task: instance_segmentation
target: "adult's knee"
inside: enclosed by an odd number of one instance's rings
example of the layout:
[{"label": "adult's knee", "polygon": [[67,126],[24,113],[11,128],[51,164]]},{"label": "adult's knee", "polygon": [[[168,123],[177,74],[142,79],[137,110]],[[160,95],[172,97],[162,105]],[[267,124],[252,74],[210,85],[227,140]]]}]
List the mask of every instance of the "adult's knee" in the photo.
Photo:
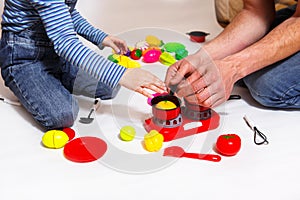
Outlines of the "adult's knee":
[{"label": "adult's knee", "polygon": [[270,78],[263,75],[259,76],[254,74],[248,76],[243,79],[250,92],[253,98],[259,103],[264,106],[274,108],[300,108],[300,83],[291,84],[287,85],[285,81],[282,77],[274,77]]}]

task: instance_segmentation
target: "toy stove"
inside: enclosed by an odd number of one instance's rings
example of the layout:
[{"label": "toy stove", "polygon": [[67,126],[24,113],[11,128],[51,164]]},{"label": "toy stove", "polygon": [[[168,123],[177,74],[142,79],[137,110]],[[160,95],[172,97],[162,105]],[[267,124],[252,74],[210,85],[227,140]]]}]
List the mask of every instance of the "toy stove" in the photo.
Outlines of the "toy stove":
[{"label": "toy stove", "polygon": [[[147,131],[156,130],[161,133],[164,137],[164,141],[169,141],[180,138],[200,133],[206,131],[214,129],[218,127],[220,118],[218,114],[214,110],[197,105],[191,104],[184,100],[186,106],[181,106],[181,102],[176,96],[170,95],[164,95],[155,97],[151,100],[152,110],[153,117],[145,120],[144,126]],[[158,108],[157,104],[163,101],[169,101],[176,105],[176,108],[166,109]]]}]

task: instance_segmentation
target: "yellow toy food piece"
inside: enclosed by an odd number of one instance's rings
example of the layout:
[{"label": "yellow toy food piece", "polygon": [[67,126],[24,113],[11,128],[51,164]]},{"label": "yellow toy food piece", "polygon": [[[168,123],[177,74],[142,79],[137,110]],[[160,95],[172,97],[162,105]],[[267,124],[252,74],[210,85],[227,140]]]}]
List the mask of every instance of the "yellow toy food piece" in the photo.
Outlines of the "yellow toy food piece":
[{"label": "yellow toy food piece", "polygon": [[134,138],[136,134],[136,132],[134,128],[135,127],[129,126],[123,126],[120,131],[120,138],[124,141],[132,141]]},{"label": "yellow toy food piece", "polygon": [[128,57],[123,55],[118,55],[116,54],[112,57],[115,58],[118,62],[118,64],[124,67],[129,68],[137,68],[141,67],[141,64],[136,61],[132,60]]},{"label": "yellow toy food piece", "polygon": [[67,142],[69,141],[69,137],[68,136],[65,132],[58,130],[51,130],[49,131],[48,131],[43,135],[42,140],[43,145],[49,148],[59,149],[60,148],[64,147]]},{"label": "yellow toy food piece", "polygon": [[162,42],[162,41],[155,36],[151,35],[146,36],[146,39],[145,39],[147,43],[148,43],[150,47],[157,47],[161,46]]},{"label": "yellow toy food piece", "polygon": [[160,57],[159,60],[163,65],[165,65],[169,66],[175,63],[176,61],[176,60],[171,54],[167,52],[163,52]]},{"label": "yellow toy food piece", "polygon": [[163,110],[168,110],[175,109],[177,107],[173,102],[166,100],[164,101],[162,101],[156,104],[156,108]]},{"label": "yellow toy food piece", "polygon": [[159,132],[155,130],[152,130],[144,136],[144,146],[147,151],[152,152],[156,152],[160,150],[163,144],[164,139],[163,135],[159,133]]}]

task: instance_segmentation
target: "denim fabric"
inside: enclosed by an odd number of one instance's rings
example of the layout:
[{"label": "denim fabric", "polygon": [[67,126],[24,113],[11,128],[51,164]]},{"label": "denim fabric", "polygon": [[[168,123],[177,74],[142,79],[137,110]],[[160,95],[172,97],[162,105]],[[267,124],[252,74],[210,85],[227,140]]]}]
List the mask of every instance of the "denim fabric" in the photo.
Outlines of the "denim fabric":
[{"label": "denim fabric", "polygon": [[0,59],[1,73],[6,85],[18,98],[22,104],[32,115],[34,119],[47,129],[55,129],[72,126],[78,114],[79,108],[76,99],[73,94],[82,95],[104,99],[109,99],[114,97],[119,88],[115,90],[89,76],[81,70],[60,58],[54,51],[53,45],[49,40],[44,29],[40,24],[36,24],[34,27],[18,33],[7,32],[3,31],[0,46]]},{"label": "denim fabric", "polygon": [[[300,108],[300,52],[299,52],[283,60],[265,68],[249,75],[243,79],[251,94],[256,101],[263,105],[267,107],[280,108]],[[288,8],[284,9],[278,11],[273,26],[274,27],[292,15],[295,11],[296,5]]]}]

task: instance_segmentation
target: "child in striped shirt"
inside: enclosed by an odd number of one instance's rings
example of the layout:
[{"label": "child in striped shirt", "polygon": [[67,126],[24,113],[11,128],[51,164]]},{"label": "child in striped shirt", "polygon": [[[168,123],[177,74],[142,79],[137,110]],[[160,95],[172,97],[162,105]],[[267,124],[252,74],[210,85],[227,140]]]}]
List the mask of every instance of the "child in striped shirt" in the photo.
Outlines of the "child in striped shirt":
[{"label": "child in striped shirt", "polygon": [[6,0],[2,17],[2,36],[0,46],[0,59],[1,73],[6,85],[12,90],[22,104],[32,115],[37,122],[47,129],[54,129],[72,126],[78,114],[79,107],[73,94],[82,95],[104,99],[111,99],[119,89],[120,85],[149,97],[151,96],[144,88],[162,93],[165,89],[164,83],[151,73],[141,69],[127,69],[104,58],[81,43],[77,35],[81,36],[99,47],[107,46],[122,54],[127,51],[127,45],[124,41],[95,28],[85,20],[75,8],[77,0]]}]

